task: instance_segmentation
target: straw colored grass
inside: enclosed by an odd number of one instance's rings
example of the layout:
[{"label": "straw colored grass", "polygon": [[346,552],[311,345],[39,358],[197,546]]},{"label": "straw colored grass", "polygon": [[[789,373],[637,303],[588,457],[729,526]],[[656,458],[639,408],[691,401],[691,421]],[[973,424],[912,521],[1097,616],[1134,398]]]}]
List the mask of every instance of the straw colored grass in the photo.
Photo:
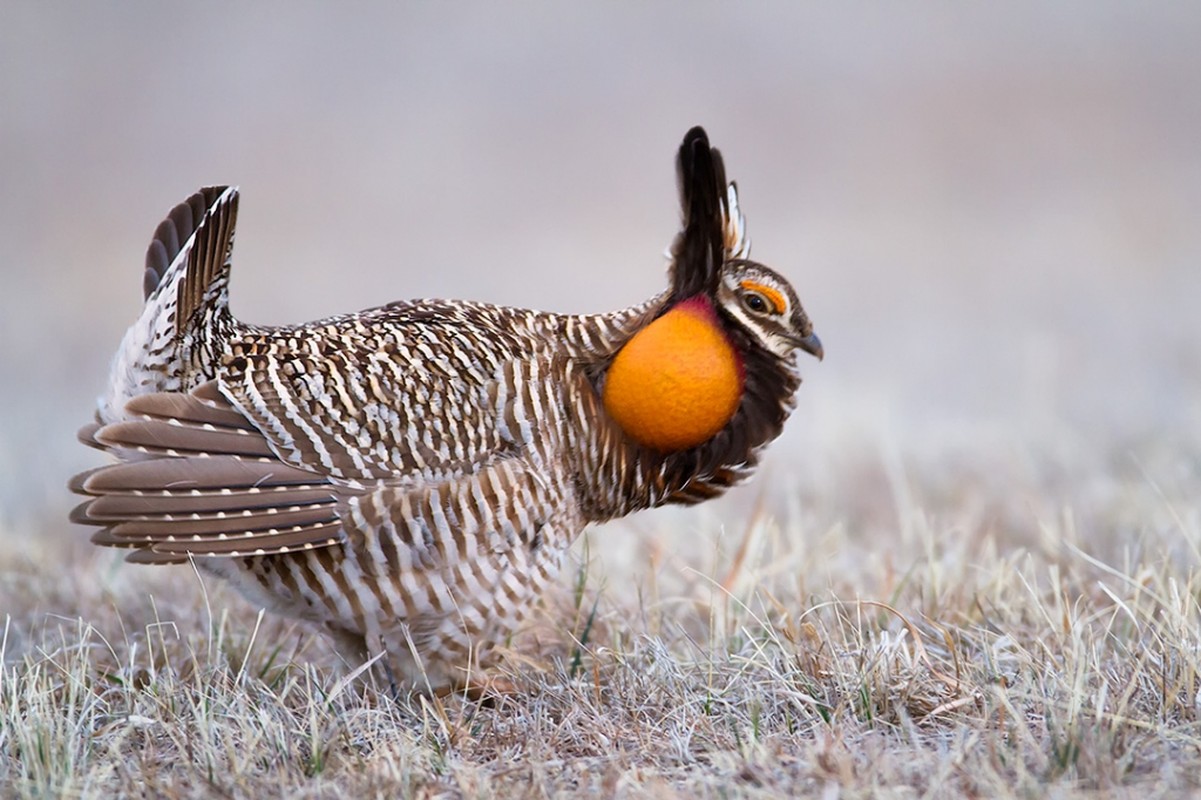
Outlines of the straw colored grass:
[{"label": "straw colored grass", "polygon": [[183,568],[133,568],[74,539],[48,537],[41,546],[18,548],[15,530],[2,537],[3,661],[0,686],[0,793],[13,796],[438,797],[774,797],[1169,796],[1201,791],[1201,562],[1197,462],[1151,446],[1071,468],[1042,457],[971,469],[947,460],[919,464],[871,454],[847,456],[821,475],[771,479],[716,508],[653,513],[589,533],[540,618],[505,654],[503,669],[519,690],[488,705],[462,698],[391,700],[335,661],[322,638],[297,623],[261,615],[230,591]]}]

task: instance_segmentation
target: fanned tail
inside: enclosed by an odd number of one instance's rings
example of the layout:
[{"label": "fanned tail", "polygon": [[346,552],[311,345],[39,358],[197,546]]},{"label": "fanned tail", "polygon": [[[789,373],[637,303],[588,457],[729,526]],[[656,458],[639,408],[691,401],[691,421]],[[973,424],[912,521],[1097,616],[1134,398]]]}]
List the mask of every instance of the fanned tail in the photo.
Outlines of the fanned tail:
[{"label": "fanned tail", "polygon": [[121,422],[83,428],[79,435],[85,442],[118,455],[122,462],[84,472],[70,481],[71,490],[90,497],[72,512],[72,521],[102,527],[92,538],[99,545],[136,549],[128,560],[146,563],[172,563],[186,560],[188,556],[242,556],[289,552],[333,545],[342,539],[338,491],[325,477],[285,464],[275,458],[262,434],[218,393],[212,381],[189,393],[149,393],[128,401]]},{"label": "fanned tail", "polygon": [[147,392],[189,390],[210,377],[215,343],[223,331],[234,324],[228,310],[228,282],[238,202],[237,189],[229,187],[205,187],[172,210],[157,228],[147,252],[143,278],[144,308],[138,320],[129,328],[113,361],[108,390],[99,403],[98,419],[106,423],[121,419],[126,401]]}]

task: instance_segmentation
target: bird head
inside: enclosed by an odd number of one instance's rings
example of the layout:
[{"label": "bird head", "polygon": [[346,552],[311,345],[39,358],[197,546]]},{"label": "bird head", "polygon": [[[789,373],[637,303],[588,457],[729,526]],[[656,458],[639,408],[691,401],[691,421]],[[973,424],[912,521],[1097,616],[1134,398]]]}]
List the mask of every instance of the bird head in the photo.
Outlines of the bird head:
[{"label": "bird head", "polygon": [[764,419],[763,435],[776,435],[799,381],[791,355],[798,348],[822,358],[822,346],[791,285],[775,271],[748,259],[750,245],[738,205],[737,186],[726,182],[721,154],[709,145],[704,129],[696,126],[684,137],[677,163],[684,224],[671,249],[670,290],[655,319],[632,335],[613,359],[604,378],[603,405],[625,433],[643,445],[662,453],[683,451],[709,441],[732,424],[741,407],[756,421]]},{"label": "bird head", "polygon": [[672,293],[667,308],[696,297],[705,298],[724,313],[725,318],[748,336],[750,342],[783,359],[798,348],[820,359],[824,356],[822,345],[791,284],[777,272],[749,259],[750,243],[739,204],[736,183],[727,183],[721,153],[710,145],[704,129],[698,126],[688,132],[678,152],[677,169],[684,225],[672,246],[670,275]]},{"label": "bird head", "polygon": [[737,259],[723,263],[716,293],[716,304],[725,314],[750,335],[753,341],[780,358],[785,358],[798,348],[822,360],[824,354],[822,345],[792,286],[780,275],[764,265],[744,259]]}]

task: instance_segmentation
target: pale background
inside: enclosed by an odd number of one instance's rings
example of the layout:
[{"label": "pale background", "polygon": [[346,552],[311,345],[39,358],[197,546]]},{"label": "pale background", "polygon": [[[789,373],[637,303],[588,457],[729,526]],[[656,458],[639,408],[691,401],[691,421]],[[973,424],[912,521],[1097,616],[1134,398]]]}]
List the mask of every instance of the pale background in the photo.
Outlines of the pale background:
[{"label": "pale background", "polygon": [[663,286],[663,252],[678,224],[672,158],[686,128],[704,123],[741,187],[756,257],[792,277],[827,347],[825,364],[806,360],[798,409],[759,481],[741,492],[811,495],[834,482],[853,483],[847,455],[921,471],[975,469],[1005,480],[1150,467],[1157,481],[1200,469],[1201,405],[1201,5],[1192,3],[918,4],[445,4],[399,8],[391,4],[0,3],[0,541],[5,548],[52,547],[86,534],[65,522],[67,476],[99,459],[73,440],[90,413],[116,342],[137,313],[144,248],[163,214],[201,185],[234,182],[244,191],[232,290],[234,312],[249,321],[283,323],[421,296],[461,297],[565,311],[600,311],[638,302]]}]

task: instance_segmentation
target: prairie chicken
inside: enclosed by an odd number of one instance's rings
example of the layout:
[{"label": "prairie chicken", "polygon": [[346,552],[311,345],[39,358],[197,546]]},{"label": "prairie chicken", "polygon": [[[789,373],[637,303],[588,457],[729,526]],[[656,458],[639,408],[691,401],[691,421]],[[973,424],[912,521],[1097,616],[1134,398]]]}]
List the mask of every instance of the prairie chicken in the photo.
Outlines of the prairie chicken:
[{"label": "prairie chicken", "polygon": [[793,353],[798,348],[821,358],[823,349],[792,287],[779,274],[751,260],[734,183],[727,184],[720,155],[699,126],[687,133],[677,157],[684,226],[672,245],[668,289],[639,306],[608,314],[571,316],[458,301],[417,300],[285,328],[248,325],[230,315],[227,288],[238,198],[235,188],[205,188],[174,209],[157,230],[146,257],[144,309],[119,346],[95,422],[79,438],[119,459],[74,478],[72,489],[90,497],[73,512],[74,521],[103,527],[92,538],[99,545],[132,548],[129,561],[154,564],[193,561],[205,572],[230,580],[253,603],[324,626],[344,658],[355,664],[381,653],[388,676],[410,690],[438,692],[469,685],[469,675],[487,666],[494,647],[515,632],[560,565],[565,551],[586,525],[669,503],[696,503],[716,496],[753,471],[762,448],[781,433],[800,382]]}]

